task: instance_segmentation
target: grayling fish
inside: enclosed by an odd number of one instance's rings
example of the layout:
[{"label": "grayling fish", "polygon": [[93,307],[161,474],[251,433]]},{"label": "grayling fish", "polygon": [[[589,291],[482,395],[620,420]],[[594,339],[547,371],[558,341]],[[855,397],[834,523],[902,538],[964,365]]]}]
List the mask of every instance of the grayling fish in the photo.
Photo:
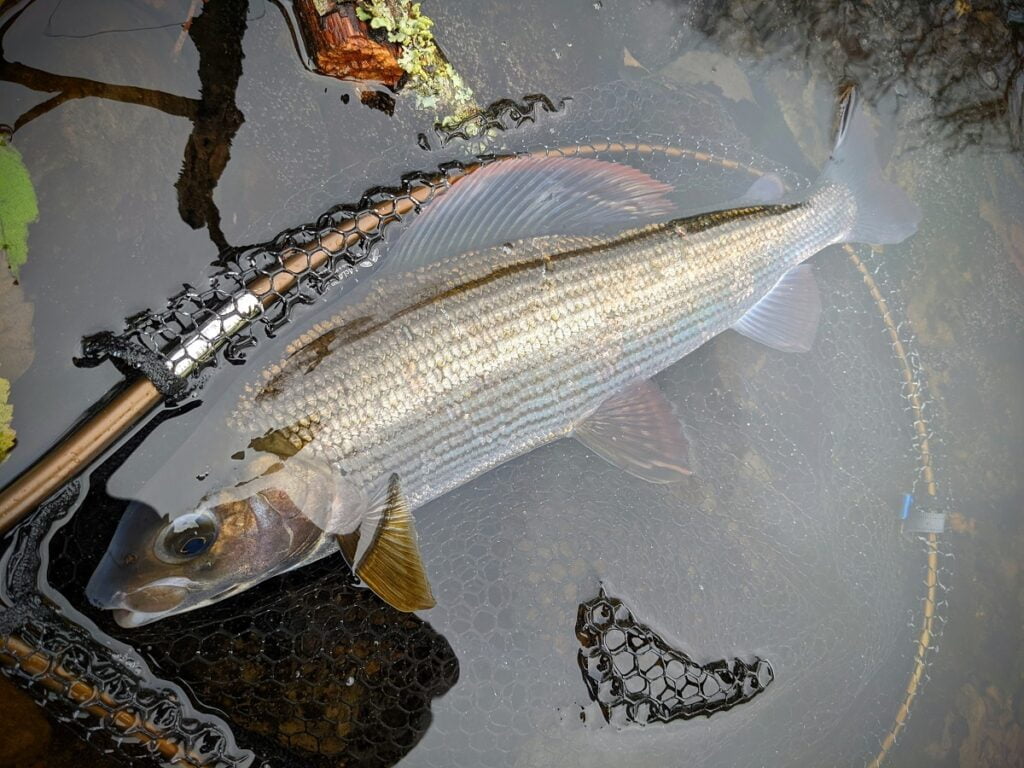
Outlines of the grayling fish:
[{"label": "grayling fish", "polygon": [[854,106],[852,90],[841,108],[836,145],[819,182],[806,199],[761,203],[684,218],[672,218],[667,187],[634,169],[590,159],[513,159],[494,163],[467,177],[415,219],[367,287],[358,289],[346,311],[302,339],[242,400],[231,418],[239,446],[258,456],[218,478],[219,488],[181,512],[161,515],[143,507],[129,509],[86,591],[124,626],[134,626],[207,604],[340,549],[361,580],[401,611],[429,608],[434,602],[417,546],[411,511],[516,456],[563,437],[573,437],[632,475],[657,483],[679,482],[690,472],[682,426],[650,378],[729,328],[781,350],[802,351],[812,345],[821,306],[808,258],[833,243],[897,243],[914,233],[920,214],[899,188],[882,180],[866,120]]}]

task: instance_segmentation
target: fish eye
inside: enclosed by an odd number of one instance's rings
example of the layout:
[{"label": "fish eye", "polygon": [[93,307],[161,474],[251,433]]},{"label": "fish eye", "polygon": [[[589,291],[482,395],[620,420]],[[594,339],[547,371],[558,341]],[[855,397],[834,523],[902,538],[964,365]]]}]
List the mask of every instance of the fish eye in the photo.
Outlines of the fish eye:
[{"label": "fish eye", "polygon": [[205,538],[198,536],[194,536],[181,545],[179,551],[182,556],[192,557],[198,555],[209,545]]},{"label": "fish eye", "polygon": [[162,561],[173,564],[181,563],[195,558],[207,551],[215,541],[218,533],[217,521],[214,515],[205,510],[181,516],[170,521],[159,534],[154,545],[154,554]]}]

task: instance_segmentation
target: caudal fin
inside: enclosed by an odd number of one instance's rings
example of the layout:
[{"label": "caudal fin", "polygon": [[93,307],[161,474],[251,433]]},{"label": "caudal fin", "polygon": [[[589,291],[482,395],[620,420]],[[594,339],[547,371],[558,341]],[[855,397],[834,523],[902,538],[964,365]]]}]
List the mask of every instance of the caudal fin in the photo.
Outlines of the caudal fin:
[{"label": "caudal fin", "polygon": [[875,148],[873,132],[860,106],[856,90],[850,87],[843,95],[839,106],[835,144],[821,177],[821,184],[831,183],[845,187],[853,192],[857,209],[856,220],[844,241],[876,244],[892,244],[901,242],[916,232],[921,216],[919,209],[897,185],[884,181]]}]

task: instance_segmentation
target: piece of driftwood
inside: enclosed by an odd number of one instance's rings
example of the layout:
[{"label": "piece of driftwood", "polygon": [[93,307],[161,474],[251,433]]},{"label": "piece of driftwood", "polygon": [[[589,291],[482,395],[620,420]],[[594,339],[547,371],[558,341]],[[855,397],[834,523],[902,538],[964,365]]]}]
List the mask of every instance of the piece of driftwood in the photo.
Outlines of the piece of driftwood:
[{"label": "piece of driftwood", "polygon": [[[293,0],[294,9],[308,53],[317,71],[323,74],[343,79],[378,82],[394,89],[404,73],[397,61],[401,51],[399,44],[378,41],[369,37],[369,25],[357,17],[354,2],[337,2],[324,9],[322,0]],[[320,10],[327,10],[322,16]]]}]

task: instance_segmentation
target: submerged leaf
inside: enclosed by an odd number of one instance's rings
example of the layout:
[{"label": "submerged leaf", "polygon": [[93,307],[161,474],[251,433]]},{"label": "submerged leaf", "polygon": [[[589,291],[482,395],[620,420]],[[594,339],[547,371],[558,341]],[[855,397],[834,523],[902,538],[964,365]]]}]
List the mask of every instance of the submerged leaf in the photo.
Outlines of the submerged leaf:
[{"label": "submerged leaf", "polygon": [[15,278],[27,258],[27,249],[28,225],[38,218],[38,209],[35,191],[28,172],[17,149],[0,139],[0,248],[4,251],[8,265]]},{"label": "submerged leaf", "polygon": [[698,51],[694,50],[685,52],[677,59],[662,69],[660,73],[667,81],[688,84],[711,85],[718,87],[725,97],[736,102],[743,101],[754,102],[754,97],[748,78],[733,59],[723,54],[711,51]]},{"label": "submerged leaf", "polygon": [[34,359],[33,336],[33,323],[34,309],[33,304],[25,297],[23,287],[9,278],[0,279],[0,376],[10,381],[18,379],[29,367]]},{"label": "submerged leaf", "polygon": [[9,383],[6,379],[0,378],[0,462],[4,461],[14,445],[16,436],[15,432],[10,425],[13,415],[13,408],[8,402],[10,387]]},{"label": "submerged leaf", "polygon": [[627,67],[646,69],[632,54],[627,48],[623,48],[623,64]]}]

